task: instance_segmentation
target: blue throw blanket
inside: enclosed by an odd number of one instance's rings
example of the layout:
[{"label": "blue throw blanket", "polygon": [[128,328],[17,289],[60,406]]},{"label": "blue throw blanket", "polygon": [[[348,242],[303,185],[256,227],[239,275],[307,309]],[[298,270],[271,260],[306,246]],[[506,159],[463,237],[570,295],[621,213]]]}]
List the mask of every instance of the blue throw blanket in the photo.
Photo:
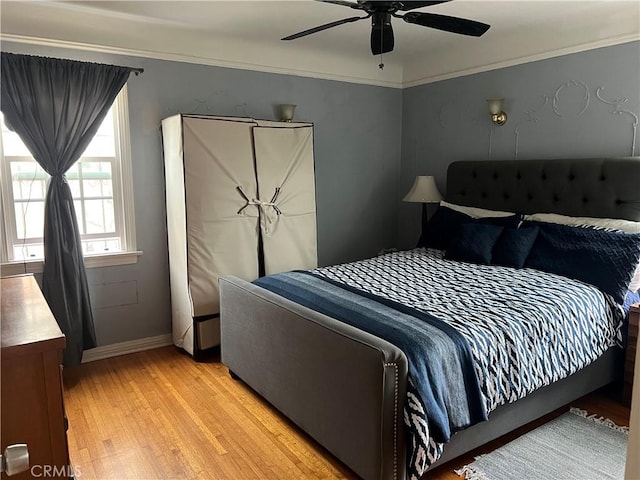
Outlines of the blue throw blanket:
[{"label": "blue throw blanket", "polygon": [[421,432],[423,437],[430,436],[438,442],[447,442],[452,434],[488,418],[485,408],[469,345],[463,336],[446,323],[429,314],[401,304],[307,272],[287,272],[257,279],[254,283],[259,286],[314,310],[332,317],[386,340],[400,348],[408,358],[409,376],[408,394],[417,393],[417,398],[423,405],[427,418],[428,432]]}]

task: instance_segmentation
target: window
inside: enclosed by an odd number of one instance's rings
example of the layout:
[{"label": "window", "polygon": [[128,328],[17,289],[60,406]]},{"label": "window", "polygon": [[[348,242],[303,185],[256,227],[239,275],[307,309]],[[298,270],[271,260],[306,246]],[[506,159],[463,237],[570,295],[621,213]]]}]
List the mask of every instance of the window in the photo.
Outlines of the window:
[{"label": "window", "polygon": [[[126,85],[118,96],[95,136],[79,160],[67,171],[66,175],[74,200],[74,205],[87,266],[134,263],[139,252],[135,252],[135,240],[131,168],[130,161]],[[1,258],[4,275],[9,263],[41,262],[44,256],[43,244],[44,204],[47,183],[49,176],[37,163],[16,133],[9,130],[0,115],[2,131],[0,138],[0,182],[2,189],[2,215],[4,223]]]}]

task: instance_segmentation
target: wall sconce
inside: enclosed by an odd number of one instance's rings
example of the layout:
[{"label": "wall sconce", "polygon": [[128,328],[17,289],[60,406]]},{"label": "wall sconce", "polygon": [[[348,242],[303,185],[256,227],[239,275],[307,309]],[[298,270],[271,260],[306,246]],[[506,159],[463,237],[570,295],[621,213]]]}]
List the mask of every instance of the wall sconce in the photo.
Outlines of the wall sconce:
[{"label": "wall sconce", "polygon": [[504,100],[500,98],[501,99],[491,99],[487,100],[492,122],[496,125],[500,126],[505,124],[507,120],[507,114],[503,110],[503,106]]},{"label": "wall sconce", "polygon": [[402,201],[407,202],[422,203],[422,226],[423,232],[427,224],[429,216],[427,210],[427,204],[439,203],[443,198],[436,184],[433,176],[417,176],[411,188],[402,200]]},{"label": "wall sconce", "polygon": [[292,104],[280,104],[279,107],[280,117],[280,121],[285,122],[292,122],[296,105]]}]

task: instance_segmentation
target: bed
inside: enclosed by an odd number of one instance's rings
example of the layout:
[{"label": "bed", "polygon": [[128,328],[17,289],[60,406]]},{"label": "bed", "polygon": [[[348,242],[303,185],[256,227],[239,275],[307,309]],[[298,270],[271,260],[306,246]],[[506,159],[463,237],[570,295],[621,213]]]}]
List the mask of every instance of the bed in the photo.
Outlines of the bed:
[{"label": "bed", "polygon": [[[415,387],[408,379],[410,366],[403,350],[378,336],[255,284],[228,277],[220,279],[222,359],[229,369],[364,479],[403,479],[412,475],[407,468],[407,457],[415,454],[415,445],[410,445],[405,430],[405,406]],[[448,169],[446,199],[455,204],[525,214],[543,212],[582,217],[617,218],[640,222],[640,161],[636,158],[605,159],[453,162]],[[448,461],[535,419],[621,377],[622,371],[622,348],[610,344],[601,347],[597,359],[588,359],[588,365],[560,380],[551,382],[516,400],[486,411],[489,419],[457,432],[452,431],[443,451],[429,459],[430,468]],[[375,259],[370,262],[398,261],[404,255],[424,264],[438,261],[439,252],[428,249],[420,249]],[[340,275],[329,268],[315,273],[338,281]]]}]

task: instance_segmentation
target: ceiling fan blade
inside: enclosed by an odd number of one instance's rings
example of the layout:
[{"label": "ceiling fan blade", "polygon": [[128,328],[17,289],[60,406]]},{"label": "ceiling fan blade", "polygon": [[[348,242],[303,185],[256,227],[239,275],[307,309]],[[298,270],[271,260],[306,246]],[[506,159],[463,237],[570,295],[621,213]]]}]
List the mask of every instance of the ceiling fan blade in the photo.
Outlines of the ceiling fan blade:
[{"label": "ceiling fan blade", "polygon": [[336,4],[337,5],[346,6],[355,9],[362,9],[360,4],[356,3],[338,0],[315,0],[324,3]]},{"label": "ceiling fan blade", "polygon": [[490,27],[490,25],[479,22],[461,18],[435,14],[415,12],[410,12],[401,17],[405,22],[410,23],[454,33],[478,37],[483,35]]},{"label": "ceiling fan blade", "polygon": [[293,34],[283,38],[280,40],[292,40],[306,36],[315,33],[337,26],[344,24],[353,22],[364,19],[369,18],[369,15],[362,17],[351,17],[336,21],[326,24]]},{"label": "ceiling fan blade", "polygon": [[372,19],[371,42],[370,40],[372,54],[377,55],[390,52],[394,49],[394,35],[389,14],[383,13],[374,13]]},{"label": "ceiling fan blade", "polygon": [[440,0],[438,1],[409,1],[395,2],[399,5],[398,10],[405,11],[411,10],[413,9],[431,6],[439,4],[446,3],[450,2],[452,0]]}]

